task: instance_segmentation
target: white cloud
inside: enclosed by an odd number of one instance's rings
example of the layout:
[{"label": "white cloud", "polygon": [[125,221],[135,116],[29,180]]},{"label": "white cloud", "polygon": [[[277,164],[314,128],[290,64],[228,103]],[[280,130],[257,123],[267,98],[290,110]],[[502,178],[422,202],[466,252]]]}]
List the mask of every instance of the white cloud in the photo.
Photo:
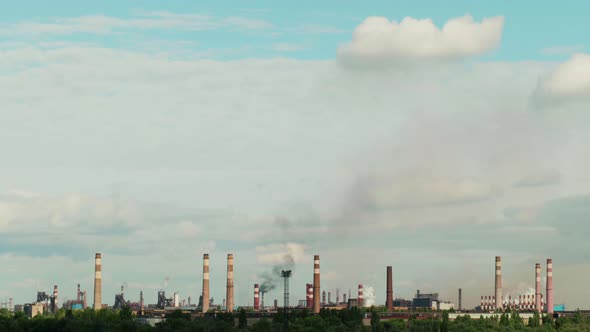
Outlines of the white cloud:
[{"label": "white cloud", "polygon": [[535,92],[535,96],[540,103],[550,102],[556,102],[582,99],[590,97],[590,54],[576,53],[569,60],[556,66],[550,73],[541,79]]},{"label": "white cloud", "polygon": [[78,33],[103,34],[132,29],[141,30],[169,29],[193,31],[213,30],[224,28],[230,28],[244,30],[252,30],[269,29],[273,27],[272,23],[262,20],[236,16],[224,17],[218,17],[209,15],[193,14],[181,14],[164,11],[160,12],[143,12],[129,18],[123,18],[100,15],[92,15],[69,18],[56,18],[52,20],[21,22],[14,24],[6,24],[0,25],[0,36],[6,36],[23,35],[27,36],[50,35],[68,35]]},{"label": "white cloud", "polygon": [[346,30],[338,28],[334,26],[319,24],[305,24],[295,29],[296,31],[305,33],[310,34],[335,34],[342,33],[346,32]]},{"label": "white cloud", "polygon": [[503,17],[484,18],[481,22],[475,22],[471,16],[468,15],[448,20],[440,30],[430,19],[416,19],[409,17],[404,18],[401,22],[391,21],[383,17],[369,17],[354,30],[352,41],[348,44],[342,46],[338,51],[338,56],[345,61],[365,63],[373,63],[402,62],[418,60],[444,60],[462,58],[481,54],[494,49],[500,44],[504,21]]},{"label": "white cloud", "polygon": [[304,50],[305,48],[303,45],[291,43],[275,43],[273,46],[273,50],[280,52],[294,52]]},{"label": "white cloud", "polygon": [[570,55],[574,53],[577,53],[582,51],[584,47],[581,45],[572,45],[568,46],[557,46],[545,48],[541,50],[541,54],[546,55]]}]

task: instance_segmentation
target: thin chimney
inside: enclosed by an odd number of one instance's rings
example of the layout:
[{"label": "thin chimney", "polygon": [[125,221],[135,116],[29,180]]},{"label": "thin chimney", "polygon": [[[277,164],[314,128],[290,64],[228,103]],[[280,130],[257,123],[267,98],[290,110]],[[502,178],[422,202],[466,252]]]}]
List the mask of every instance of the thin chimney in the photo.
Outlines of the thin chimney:
[{"label": "thin chimney", "polygon": [[313,290],[313,312],[315,313],[319,313],[320,309],[320,260],[319,255],[315,255],[314,258],[314,267]]},{"label": "thin chimney", "polygon": [[554,310],[553,286],[553,272],[552,259],[547,259],[547,267],[546,290],[546,310],[548,314],[553,314]]},{"label": "thin chimney", "polygon": [[208,255],[207,253],[203,255],[203,273],[202,296],[202,312],[205,313],[209,310],[209,299],[210,295],[209,290],[209,253]]},{"label": "thin chimney", "polygon": [[387,270],[386,301],[386,305],[387,311],[392,312],[393,310],[393,292],[392,271],[392,266],[387,266]]},{"label": "thin chimney", "polygon": [[540,263],[536,263],[535,268],[535,310],[539,312],[541,312],[541,265]]},{"label": "thin chimney", "polygon": [[259,310],[260,308],[259,288],[259,284],[254,284],[254,310]]},{"label": "thin chimney", "polygon": [[101,271],[102,273],[101,253],[96,253],[95,256],[95,267],[94,290],[94,309],[97,310],[101,308],[102,306],[101,296],[102,288],[102,276]]},{"label": "thin chimney", "polygon": [[495,298],[494,296],[495,302],[495,308],[498,309],[502,309],[502,288],[501,267],[501,257],[496,255],[495,260]]},{"label": "thin chimney", "polygon": [[362,308],[364,304],[363,301],[364,296],[363,295],[363,286],[364,285],[360,284],[358,286],[358,296],[357,301],[359,309],[360,308]]},{"label": "thin chimney", "polygon": [[226,300],[226,312],[233,312],[234,302],[234,282],[233,275],[234,261],[233,254],[227,254],[227,277]]}]

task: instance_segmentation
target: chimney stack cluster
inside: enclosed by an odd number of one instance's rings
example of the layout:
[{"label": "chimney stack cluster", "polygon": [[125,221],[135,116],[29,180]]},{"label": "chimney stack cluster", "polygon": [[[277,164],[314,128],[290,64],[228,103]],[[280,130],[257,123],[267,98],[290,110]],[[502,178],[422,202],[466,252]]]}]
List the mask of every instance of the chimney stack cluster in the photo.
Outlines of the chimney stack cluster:
[{"label": "chimney stack cluster", "polygon": [[509,309],[524,310],[534,310],[538,312],[546,311],[549,315],[553,313],[553,273],[552,259],[547,259],[547,270],[546,289],[545,298],[541,291],[541,263],[535,263],[535,283],[534,294],[530,294],[518,295],[518,299],[509,296],[507,300],[502,297],[501,261],[501,256],[496,256],[495,261],[495,296],[482,296],[480,305],[483,310]]}]

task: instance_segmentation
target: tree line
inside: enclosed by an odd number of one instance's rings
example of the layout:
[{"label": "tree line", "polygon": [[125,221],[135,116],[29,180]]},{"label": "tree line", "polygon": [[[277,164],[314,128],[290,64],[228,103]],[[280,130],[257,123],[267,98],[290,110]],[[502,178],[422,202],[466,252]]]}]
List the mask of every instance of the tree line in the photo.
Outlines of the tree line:
[{"label": "tree line", "polygon": [[[98,310],[89,309],[73,311],[61,309],[54,315],[47,314],[28,319],[23,312],[10,313],[4,309],[0,310],[0,331],[5,332],[157,332],[230,332],[234,331],[277,332],[289,331],[298,332],[358,332],[391,332],[396,331],[427,332],[514,331],[560,331],[564,332],[579,331],[590,331],[590,319],[579,312],[570,317],[561,317],[554,319],[550,316],[535,315],[525,322],[516,311],[500,313],[490,318],[461,316],[450,322],[448,312],[443,312],[441,316],[424,319],[411,318],[407,320],[397,319],[381,320],[378,311],[374,309],[362,311],[357,308],[338,310],[330,310],[322,309],[319,315],[311,315],[308,311],[292,312],[280,311],[271,317],[248,322],[246,311],[242,310],[235,314],[223,313],[212,316],[192,319],[190,314],[183,313],[179,310],[168,314],[164,320],[153,327],[145,324],[136,319],[128,307],[115,311],[106,309]],[[370,325],[364,327],[363,322],[365,315],[370,318]]]}]

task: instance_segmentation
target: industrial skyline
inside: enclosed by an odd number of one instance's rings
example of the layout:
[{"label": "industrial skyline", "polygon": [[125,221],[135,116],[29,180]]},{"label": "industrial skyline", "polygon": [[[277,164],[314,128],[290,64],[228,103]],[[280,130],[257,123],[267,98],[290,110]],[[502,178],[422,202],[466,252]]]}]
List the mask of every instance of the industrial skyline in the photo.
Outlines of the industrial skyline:
[{"label": "industrial skyline", "polygon": [[[0,17],[0,304],[31,302],[38,291],[63,303],[94,305],[94,292],[103,293],[102,303],[137,301],[142,290],[144,303],[178,302],[174,295],[195,304],[209,274],[209,300],[254,305],[253,284],[259,284],[260,303],[283,303],[282,281],[275,271],[292,271],[290,303],[307,300],[304,290],[310,284],[312,309],[325,296],[327,302],[355,298],[361,283],[364,303],[385,304],[399,298],[412,299],[420,289],[420,301],[456,301],[460,287],[463,307],[470,308],[503,296],[510,303],[532,295],[543,304],[567,304],[568,308],[589,307],[590,291],[585,285],[590,274],[589,244],[590,186],[588,144],[590,140],[590,41],[587,33],[589,1],[573,0],[566,5],[543,6],[533,0],[484,2],[459,0],[444,6],[434,0],[344,2],[303,0],[288,6],[265,0],[253,0],[236,7],[232,2],[141,1],[77,2],[68,0],[12,2]],[[315,254],[322,256],[320,288],[313,288]],[[393,299],[386,300],[387,265],[392,267]],[[503,258],[498,264],[499,287],[495,287],[495,255]],[[552,272],[547,257],[556,261],[555,281]],[[538,281],[536,263],[542,264]]]},{"label": "industrial skyline", "polygon": [[[336,302],[332,303],[329,295],[326,303],[325,291],[321,289],[320,255],[314,255],[313,283],[305,285],[305,300],[298,300],[299,304],[293,304],[289,302],[290,293],[289,280],[292,275],[292,270],[282,270],[283,286],[282,290],[284,298],[283,306],[291,308],[306,308],[313,313],[319,313],[320,308],[328,308],[341,306],[382,307],[387,311],[414,309],[418,307],[430,308],[440,310],[454,309],[485,313],[509,309],[525,312],[536,311],[549,314],[554,313],[553,294],[553,261],[549,257],[546,261],[545,294],[541,293],[541,265],[537,262],[534,267],[534,294],[521,294],[516,297],[511,295],[503,296],[502,281],[502,261],[500,256],[495,256],[494,283],[494,296],[481,296],[480,304],[469,309],[464,306],[462,288],[458,288],[457,304],[440,298],[438,293],[424,294],[418,290],[412,300],[394,296],[393,266],[386,266],[386,281],[384,287],[385,303],[374,302],[374,297],[368,304],[364,300],[364,285],[359,283],[354,299],[349,290],[348,299],[345,292],[341,303],[337,290]],[[254,284],[253,303],[236,303],[234,299],[234,257],[232,253],[227,254],[227,265],[226,295],[221,304],[210,299],[209,254],[203,254],[202,291],[196,296],[188,295],[188,299],[182,298],[178,292],[174,292],[173,297],[167,299],[165,287],[158,291],[158,304],[145,304],[142,290],[140,291],[138,302],[131,302],[125,295],[125,285],[121,286],[120,293],[115,294],[115,302],[112,306],[108,303],[104,303],[101,285],[102,281],[102,253],[95,253],[94,291],[92,308],[118,308],[128,306],[140,313],[149,312],[155,309],[162,309],[178,307],[204,313],[210,310],[219,310],[231,312],[239,308],[249,308],[256,311],[260,310],[277,309],[278,303],[276,298],[272,307],[260,302],[260,289],[258,283]],[[58,285],[54,285],[53,293],[50,297],[44,292],[37,292],[37,299],[26,303],[25,307],[32,304],[37,308],[38,304],[47,303],[46,311],[55,312],[62,307],[58,295]],[[86,292],[80,290],[80,284],[77,285],[76,300],[63,300],[63,307],[81,309],[87,306]],[[3,304],[8,310],[16,310],[12,297],[9,302]],[[564,311],[565,304],[560,304],[558,311]],[[44,309],[25,309],[25,311],[33,312]],[[191,298],[199,298],[199,302],[191,302]],[[22,304],[16,305],[22,308]]]}]

